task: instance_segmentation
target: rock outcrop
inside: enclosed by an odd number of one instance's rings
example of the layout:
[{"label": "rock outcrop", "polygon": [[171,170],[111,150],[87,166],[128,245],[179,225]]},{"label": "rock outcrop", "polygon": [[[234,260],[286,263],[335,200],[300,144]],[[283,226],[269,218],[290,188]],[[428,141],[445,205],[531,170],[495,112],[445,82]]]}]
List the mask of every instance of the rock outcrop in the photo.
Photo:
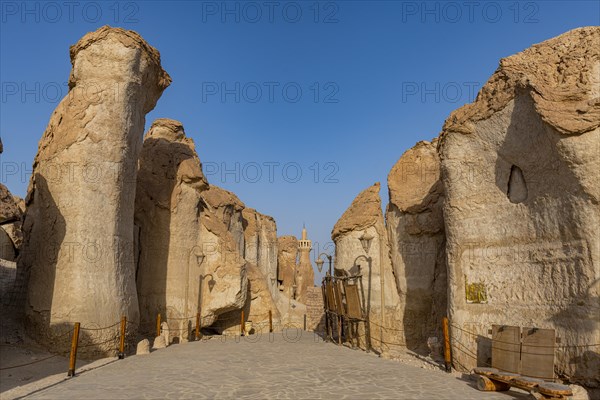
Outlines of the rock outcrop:
[{"label": "rock outcrop", "polygon": [[[592,348],[568,346],[597,344],[600,340],[600,322],[598,315],[600,288],[600,221],[598,172],[600,168],[600,27],[588,27],[571,31],[502,60],[499,67],[482,89],[474,102],[453,112],[444,124],[440,146],[442,177],[446,195],[445,216],[450,297],[449,308],[451,320],[460,328],[485,337],[492,324],[513,325],[525,327],[553,328],[561,339],[561,348],[557,353],[556,372],[573,380],[599,384],[600,357]],[[460,330],[454,329],[452,334],[456,364],[471,368],[475,362],[456,345],[457,341],[484,361],[488,360],[489,348],[462,335]]]},{"label": "rock outcrop", "polygon": [[[19,198],[12,195],[4,185],[0,184],[0,307],[4,308],[11,305],[11,299],[14,299],[16,291],[17,292],[15,284],[16,276],[16,260],[22,244],[22,216],[23,210],[21,207]],[[0,153],[3,153],[3,146],[0,138]]]},{"label": "rock outcrop", "polygon": [[[146,113],[153,109],[162,92],[170,83],[170,76],[161,68],[159,52],[149,45],[135,32],[105,26],[85,36],[69,50],[73,67],[69,80],[69,93],[58,105],[39,144],[27,198],[27,210],[24,223],[24,246],[19,262],[19,273],[28,284],[26,324],[33,337],[46,344],[54,343],[53,350],[65,350],[69,344],[61,335],[77,321],[87,328],[111,326],[124,315],[135,325],[139,318],[133,247],[133,224],[137,160],[141,145]],[[99,331],[82,331],[82,342],[104,342],[114,334],[111,330]],[[82,352],[111,351],[115,346],[110,345],[85,347]]]},{"label": "rock outcrop", "polygon": [[248,281],[246,300],[242,308],[234,310],[224,315],[221,321],[216,321],[214,327],[221,332],[237,334],[240,328],[241,320],[241,311],[244,310],[244,319],[253,322],[255,333],[268,332],[269,310],[271,313],[274,327],[280,327],[281,318],[276,300],[279,294],[276,290],[275,279],[277,268],[276,258],[272,255],[277,253],[276,237],[277,233],[275,220],[271,217],[262,214],[251,208],[246,208],[236,195],[219,187],[212,185],[204,197],[221,222],[223,226],[231,235],[235,242],[237,250],[245,262]]},{"label": "rock outcrop", "polygon": [[244,256],[246,252],[245,220],[242,214],[246,206],[235,194],[212,184],[203,194],[203,197],[214,213],[222,222],[235,241],[237,250],[240,255]]},{"label": "rock outcrop", "polygon": [[0,184],[0,259],[15,263],[17,256],[22,244],[22,212],[17,200],[8,190],[4,185]]},{"label": "rock outcrop", "polygon": [[277,278],[279,285],[279,289],[284,296],[291,299],[293,295],[293,283],[295,279],[296,265],[298,253],[298,239],[294,236],[282,236],[278,238],[278,274]]},{"label": "rock outcrop", "polygon": [[244,246],[239,241],[243,232],[236,233],[233,221],[243,205],[233,194],[217,188],[210,188],[203,174],[193,141],[186,137],[181,123],[167,119],[158,119],[152,125],[145,138],[139,165],[138,187],[136,201],[136,224],[139,228],[139,254],[137,281],[143,322],[150,326],[159,312],[168,323],[170,329],[182,335],[183,326],[191,322],[195,324],[195,314],[201,311],[203,327],[210,326],[223,314],[242,308],[246,300],[248,281],[245,268],[245,262],[239,251]]},{"label": "rock outcrop", "polygon": [[14,197],[10,192],[7,187],[0,183],[0,225],[7,224],[21,219],[22,213],[18,203]]},{"label": "rock outcrop", "polygon": [[251,208],[245,208],[242,212],[244,223],[245,251],[245,259],[249,262],[257,266],[266,278],[275,278],[277,275],[277,263],[278,247],[276,223],[272,217],[262,214]]},{"label": "rock outcrop", "polygon": [[392,169],[388,177],[388,184],[390,200],[386,212],[386,222],[390,246],[390,253],[400,299],[400,317],[403,322],[403,333],[408,349],[421,352],[428,352],[427,341],[429,337],[436,337],[442,342],[441,330],[442,318],[447,313],[447,286],[443,205],[443,188],[440,178],[440,162],[436,147],[437,139],[431,142],[420,142],[412,148],[405,152]]},{"label": "rock outcrop", "polygon": [[[359,194],[335,225],[332,232],[332,239],[336,244],[335,257],[335,273],[358,274],[360,265],[360,271],[363,275],[363,283],[366,306],[371,322],[371,333],[373,347],[385,352],[391,350],[396,351],[405,345],[402,333],[402,321],[398,318],[399,296],[389,254],[389,247],[379,195],[380,184],[376,183]],[[360,239],[364,234],[372,236],[368,255],[363,248]],[[385,304],[382,320],[382,297]],[[371,261],[366,260],[369,256]]]},{"label": "rock outcrop", "polygon": [[277,257],[278,269],[277,279],[279,284],[279,289],[287,298],[294,298],[303,304],[306,304],[308,292],[314,287],[314,272],[310,258],[310,252],[312,248],[312,242],[307,239],[307,231],[303,227],[302,234],[302,239],[298,240],[295,236],[283,236],[278,238],[278,253]]},{"label": "rock outcrop", "polygon": [[203,250],[200,234],[200,220],[201,192],[208,187],[192,140],[186,137],[181,123],[168,119],[157,119],[145,135],[139,162],[135,208],[135,224],[139,231],[138,243],[137,284],[142,325],[147,328],[152,326],[158,314],[172,325],[172,329],[177,329],[182,319],[196,314],[200,268],[197,256],[201,256]]}]

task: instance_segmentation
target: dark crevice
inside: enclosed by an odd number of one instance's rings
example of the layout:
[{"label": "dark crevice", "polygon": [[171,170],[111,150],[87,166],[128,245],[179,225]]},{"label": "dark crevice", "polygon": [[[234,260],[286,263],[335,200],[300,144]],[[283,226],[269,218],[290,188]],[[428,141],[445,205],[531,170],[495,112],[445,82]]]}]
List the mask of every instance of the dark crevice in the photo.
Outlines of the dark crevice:
[{"label": "dark crevice", "polygon": [[521,203],[527,199],[528,192],[525,179],[522,171],[517,165],[512,165],[508,183],[507,194],[509,200],[513,203]]}]

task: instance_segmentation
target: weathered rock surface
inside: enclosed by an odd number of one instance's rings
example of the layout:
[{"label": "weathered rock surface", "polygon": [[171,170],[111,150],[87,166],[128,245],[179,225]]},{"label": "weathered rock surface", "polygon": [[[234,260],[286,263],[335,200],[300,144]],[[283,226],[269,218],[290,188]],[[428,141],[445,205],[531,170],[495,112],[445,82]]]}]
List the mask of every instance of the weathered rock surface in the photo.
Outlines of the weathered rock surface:
[{"label": "weathered rock surface", "polygon": [[276,329],[281,326],[281,317],[277,306],[266,279],[260,268],[248,262],[247,269],[249,282],[248,289],[248,295],[244,310],[245,320],[254,322],[253,323],[255,333],[269,333],[269,311],[271,311],[273,326]]},{"label": "weathered rock surface", "polygon": [[255,325],[255,331],[267,332],[268,327],[269,309],[272,313],[274,327],[279,327],[281,319],[276,299],[279,295],[271,278],[276,276],[277,267],[276,258],[272,255],[277,253],[277,246],[274,242],[277,234],[274,219],[245,206],[236,195],[216,186],[211,186],[204,197],[212,210],[233,239],[240,256],[245,262],[248,279],[247,295],[243,307],[225,314],[213,325],[217,330],[229,334],[240,334],[241,313],[243,309],[245,320],[251,320]]},{"label": "weathered rock surface", "polygon": [[441,341],[441,320],[447,311],[447,286],[444,225],[443,212],[443,188],[440,178],[440,162],[436,147],[437,139],[432,142],[420,142],[412,148],[405,152],[392,169],[388,177],[388,184],[390,199],[386,213],[386,222],[390,246],[390,253],[400,299],[400,318],[402,318],[404,338],[409,349],[415,351],[428,352],[427,341],[429,337],[438,337]]},{"label": "weathered rock surface", "polygon": [[8,190],[4,185],[0,184],[0,259],[2,259],[13,262],[15,261],[22,244],[22,212],[17,200]]},{"label": "weathered rock surface", "polygon": [[[381,336],[383,332],[384,351],[393,350],[405,344],[402,332],[402,321],[398,318],[399,297],[389,255],[389,248],[379,194],[380,184],[376,183],[359,194],[335,225],[332,232],[332,239],[336,244],[335,259],[336,274],[342,271],[351,274],[358,274],[358,265],[363,275],[364,296],[371,322],[372,343],[374,348],[382,349]],[[360,238],[366,233],[373,237],[368,254],[362,248]],[[382,287],[385,306],[384,318],[382,321]],[[366,260],[366,256],[371,257],[371,263]]]},{"label": "weathered rock surface", "polygon": [[283,323],[275,300],[272,295],[268,285],[267,280],[260,269],[255,264],[247,263],[246,270],[248,277],[248,292],[244,306],[242,310],[238,310],[228,313],[221,321],[217,321],[215,325],[220,331],[229,334],[239,335],[241,328],[241,311],[244,310],[244,321],[250,321],[253,328],[250,334],[262,334],[269,333],[269,311],[271,311],[273,329],[279,329]]},{"label": "weathered rock surface", "polygon": [[[275,278],[277,275],[277,259],[278,251],[277,230],[275,220],[271,217],[260,213],[254,209],[250,208],[245,208],[242,212],[244,223],[245,251],[245,259],[259,268],[264,276],[270,280],[271,277]],[[273,286],[269,282],[269,286]]]},{"label": "weathered rock surface", "polygon": [[[224,222],[226,199],[219,197],[225,193],[208,187],[192,140],[186,137],[181,123],[173,120],[161,119],[155,121],[146,136],[140,160],[136,206],[136,225],[140,227],[140,253],[137,279],[142,319],[150,325],[158,312],[166,319],[170,328],[180,333],[182,324],[190,320],[195,324],[195,314],[201,310],[203,327],[211,325],[220,315],[236,309],[240,310],[246,301],[247,283],[245,263],[238,250],[240,246]],[[214,286],[207,284],[214,281]]]},{"label": "weathered rock surface", "polygon": [[293,290],[292,286],[294,281],[294,277],[298,253],[298,239],[294,236],[282,236],[278,238],[278,275],[277,279],[279,283],[279,289],[285,297],[292,298],[293,294]]},{"label": "weathered rock surface", "polygon": [[245,204],[233,193],[217,186],[212,185],[203,193],[203,197],[214,213],[225,226],[227,230],[231,235],[236,244],[237,252],[241,255],[245,255],[245,223],[242,212],[245,208]]},{"label": "weathered rock surface", "polygon": [[162,335],[155,337],[152,348],[153,350],[165,348],[167,347],[164,336]]},{"label": "weathered rock surface", "polygon": [[150,354],[150,344],[148,339],[143,339],[137,344],[136,351],[136,355],[141,355]]},{"label": "weathered rock surface", "polygon": [[9,223],[21,219],[22,212],[17,202],[6,186],[0,183],[0,224]]},{"label": "weathered rock surface", "polygon": [[[598,384],[600,365],[598,353],[591,348],[567,347],[573,345],[598,344],[600,337],[600,322],[598,318],[600,269],[599,148],[600,140],[600,27],[588,27],[571,31],[502,60],[498,69],[482,89],[475,102],[453,112],[445,123],[441,138],[442,180],[446,190],[445,216],[450,294],[449,309],[453,324],[484,337],[492,324],[555,328],[564,348],[557,352],[557,372],[578,381]],[[459,341],[472,352],[478,352],[478,344],[455,328],[453,332],[454,356],[466,369],[474,366],[473,360],[455,345]],[[466,297],[465,284],[480,284],[479,296]],[[479,358],[485,360],[490,354],[479,346]]]},{"label": "weathered rock surface", "polygon": [[17,254],[16,249],[13,242],[7,232],[0,226],[0,259],[8,261],[15,262]]},{"label": "weathered rock surface", "polygon": [[1,228],[4,230],[11,240],[12,244],[17,252],[20,251],[22,244],[23,240],[22,227],[22,219],[14,222],[6,224],[1,225]]},{"label": "weathered rock surface", "polygon": [[[54,111],[39,145],[29,189],[24,227],[25,243],[19,262],[19,272],[25,282],[30,274],[26,312],[27,325],[33,336],[47,345],[78,320],[85,327],[100,327],[112,325],[124,315],[133,323],[138,322],[139,316],[133,257],[133,222],[137,158],[139,153],[146,113],[153,109],[162,92],[170,84],[170,78],[162,68],[158,51],[150,46],[135,32],[105,26],[85,36],[70,49],[72,69],[69,81],[70,91]],[[105,339],[103,331],[84,331],[81,340]],[[52,349],[59,351],[69,347],[68,340],[56,340]],[[112,343],[109,348],[88,347],[79,351],[112,351]]]},{"label": "weathered rock surface", "polygon": [[25,212],[25,208],[26,208],[24,199],[21,198],[13,195],[13,198],[19,209],[23,215]]}]

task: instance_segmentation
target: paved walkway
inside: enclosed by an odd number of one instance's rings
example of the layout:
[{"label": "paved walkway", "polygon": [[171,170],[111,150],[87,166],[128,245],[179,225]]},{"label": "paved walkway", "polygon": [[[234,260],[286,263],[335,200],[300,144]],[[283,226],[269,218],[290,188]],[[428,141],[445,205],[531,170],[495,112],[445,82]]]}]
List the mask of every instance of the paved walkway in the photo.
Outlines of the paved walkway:
[{"label": "paved walkway", "polygon": [[375,355],[315,340],[314,334],[304,332],[297,342],[295,331],[288,331],[286,341],[281,333],[273,334],[273,341],[266,335],[258,337],[218,339],[174,345],[147,355],[129,357],[83,374],[32,395],[28,399],[215,399],[443,399],[476,399],[493,400],[526,399],[525,395],[514,392],[500,393],[484,393],[478,391],[455,375],[419,368],[380,358]]}]

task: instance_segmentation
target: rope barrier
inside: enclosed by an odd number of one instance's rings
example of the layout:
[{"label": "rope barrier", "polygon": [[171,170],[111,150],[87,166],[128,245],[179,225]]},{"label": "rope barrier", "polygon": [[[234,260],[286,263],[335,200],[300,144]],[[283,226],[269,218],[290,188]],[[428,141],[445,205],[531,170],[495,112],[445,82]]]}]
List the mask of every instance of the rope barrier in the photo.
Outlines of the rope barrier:
[{"label": "rope barrier", "polygon": [[[600,344],[593,344],[571,345],[562,345],[560,346],[556,345],[550,346],[546,345],[524,344],[522,345],[524,346],[538,348],[550,348],[554,349],[577,348],[596,347],[600,346]],[[449,324],[454,328],[455,328],[470,335],[475,337],[483,335],[478,334],[465,330],[453,323]],[[494,345],[496,343],[512,345],[521,345],[521,342],[508,342],[494,339],[493,341]],[[525,354],[540,355],[544,355],[540,353],[535,353],[524,352]],[[505,351],[510,351],[509,349]]]},{"label": "rope barrier", "polygon": [[1,367],[0,370],[6,370],[23,367],[39,363],[58,356],[59,355],[54,355],[38,360],[24,364],[7,367]]},{"label": "rope barrier", "polygon": [[112,328],[119,325],[120,324],[120,320],[119,322],[109,326],[101,328],[89,328],[81,327],[80,330],[87,331],[97,331],[106,330]]},{"label": "rope barrier", "polygon": [[404,332],[405,330],[401,328],[397,328],[387,327],[381,325],[373,321],[371,321],[369,322],[377,327],[382,328],[387,331],[390,330],[388,331]]},{"label": "rope barrier", "polygon": [[110,339],[103,342],[97,343],[91,343],[84,345],[78,345],[79,348],[85,348],[95,346],[99,346],[105,344],[106,344],[112,341],[119,340],[119,337],[114,337]]}]

